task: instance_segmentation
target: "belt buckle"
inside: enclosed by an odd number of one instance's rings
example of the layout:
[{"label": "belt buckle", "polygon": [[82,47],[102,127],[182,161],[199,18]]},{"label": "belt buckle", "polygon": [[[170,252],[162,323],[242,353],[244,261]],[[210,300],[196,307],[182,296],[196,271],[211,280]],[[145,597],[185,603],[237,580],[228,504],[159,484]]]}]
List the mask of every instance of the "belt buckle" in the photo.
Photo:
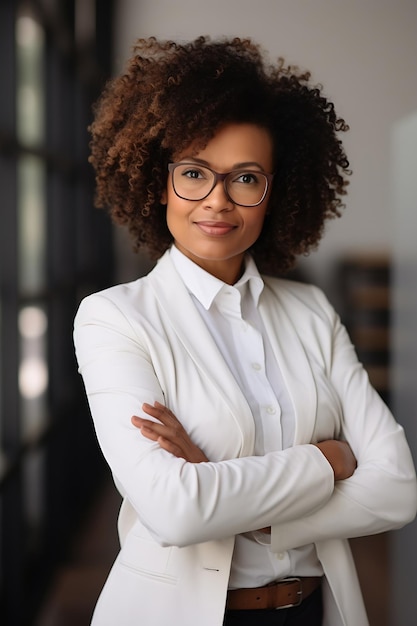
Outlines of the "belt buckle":
[{"label": "belt buckle", "polygon": [[298,582],[299,584],[299,589],[296,593],[298,598],[297,602],[285,605],[278,607],[276,607],[276,610],[291,608],[299,606],[302,602],[303,598],[302,581],[301,578],[297,577],[289,577],[284,579],[280,582],[287,582],[289,583],[294,582]]}]

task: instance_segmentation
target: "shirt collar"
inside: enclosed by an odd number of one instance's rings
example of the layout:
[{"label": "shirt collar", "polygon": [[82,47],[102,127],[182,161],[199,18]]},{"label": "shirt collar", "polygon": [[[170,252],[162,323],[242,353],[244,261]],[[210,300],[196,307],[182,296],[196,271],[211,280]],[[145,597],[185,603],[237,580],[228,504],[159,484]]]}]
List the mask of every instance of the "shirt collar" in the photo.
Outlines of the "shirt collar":
[{"label": "shirt collar", "polygon": [[[181,252],[174,244],[170,251],[171,260],[182,279],[189,292],[196,297],[205,309],[208,310],[219,293],[227,285],[225,283],[204,270]],[[245,260],[245,269],[243,274],[233,287],[239,290],[243,296],[248,285],[256,307],[263,289],[264,283],[254,261],[250,255],[246,255]]]}]

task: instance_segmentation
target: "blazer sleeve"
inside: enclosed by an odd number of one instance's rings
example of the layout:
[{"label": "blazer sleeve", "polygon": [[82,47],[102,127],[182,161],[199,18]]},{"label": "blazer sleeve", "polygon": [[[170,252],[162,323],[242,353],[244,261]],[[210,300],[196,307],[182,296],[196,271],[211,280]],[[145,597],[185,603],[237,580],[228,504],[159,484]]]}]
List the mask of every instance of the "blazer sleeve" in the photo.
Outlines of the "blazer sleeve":
[{"label": "blazer sleeve", "polygon": [[343,411],[342,435],[349,443],[357,459],[357,469],[349,479],[337,482],[331,498],[316,511],[290,521],[283,521],[272,528],[272,550],[279,552],[314,542],[332,538],[346,538],[374,534],[403,526],[415,517],[417,504],[416,478],[413,462],[403,429],[395,420],[380,396],[373,388],[343,325],[331,306],[320,291],[316,289],[316,297],[333,333],[328,356],[329,376],[340,399]]},{"label": "blazer sleeve", "polygon": [[322,454],[314,445],[304,445],[258,457],[247,457],[207,463],[193,464],[175,457],[144,437],[131,423],[131,415],[143,415],[141,408],[143,402],[165,401],[149,347],[140,335],[140,329],[134,328],[114,297],[96,294],[83,300],[76,317],[74,335],[79,370],[82,374],[99,443],[123,496],[129,500],[141,521],[159,544],[182,546],[228,537],[275,523],[302,517],[323,506],[332,494],[334,487],[333,472]]}]

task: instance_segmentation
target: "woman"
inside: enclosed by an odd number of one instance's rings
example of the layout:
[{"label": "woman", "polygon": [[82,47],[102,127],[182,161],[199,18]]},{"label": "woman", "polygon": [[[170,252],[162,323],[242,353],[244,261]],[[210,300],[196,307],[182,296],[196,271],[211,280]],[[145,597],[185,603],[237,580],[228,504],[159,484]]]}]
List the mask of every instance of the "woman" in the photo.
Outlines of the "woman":
[{"label": "woman", "polygon": [[145,246],[158,263],[148,276],[88,297],[81,304],[75,323],[76,350],[100,445],[124,499],[119,518],[121,549],[94,612],[93,625],[212,626],[239,624],[290,624],[364,626],[368,624],[347,538],[397,528],[413,519],[416,509],[416,478],[404,433],[371,386],[339,319],[321,292],[313,287],[267,276],[289,270],[298,254],[306,254],[320,239],[326,219],[339,214],[349,166],[337,133],[348,128],[318,89],[309,85],[309,75],[283,65],[267,66],[257,46],[248,40],[212,41],[202,38],[184,45],[152,39],[139,41],[125,74],[109,83],[99,103],[92,128],[92,162],[97,174],[97,205],[108,206],[116,223],[128,225],[137,248]]}]

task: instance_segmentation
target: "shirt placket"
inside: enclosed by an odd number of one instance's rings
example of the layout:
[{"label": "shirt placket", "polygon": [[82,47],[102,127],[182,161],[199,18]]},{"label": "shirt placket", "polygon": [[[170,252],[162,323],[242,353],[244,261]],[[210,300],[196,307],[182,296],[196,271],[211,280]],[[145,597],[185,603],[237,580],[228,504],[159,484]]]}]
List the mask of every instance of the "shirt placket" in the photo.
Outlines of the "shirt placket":
[{"label": "shirt placket", "polygon": [[281,409],[267,377],[265,353],[263,338],[261,333],[250,321],[243,319],[240,293],[237,289],[229,287],[226,291],[221,301],[223,315],[228,321],[233,338],[232,345],[236,347],[236,353],[232,355],[236,368],[236,376],[251,408],[255,423],[255,442],[254,453],[259,456],[273,450],[282,449],[281,416]]}]

